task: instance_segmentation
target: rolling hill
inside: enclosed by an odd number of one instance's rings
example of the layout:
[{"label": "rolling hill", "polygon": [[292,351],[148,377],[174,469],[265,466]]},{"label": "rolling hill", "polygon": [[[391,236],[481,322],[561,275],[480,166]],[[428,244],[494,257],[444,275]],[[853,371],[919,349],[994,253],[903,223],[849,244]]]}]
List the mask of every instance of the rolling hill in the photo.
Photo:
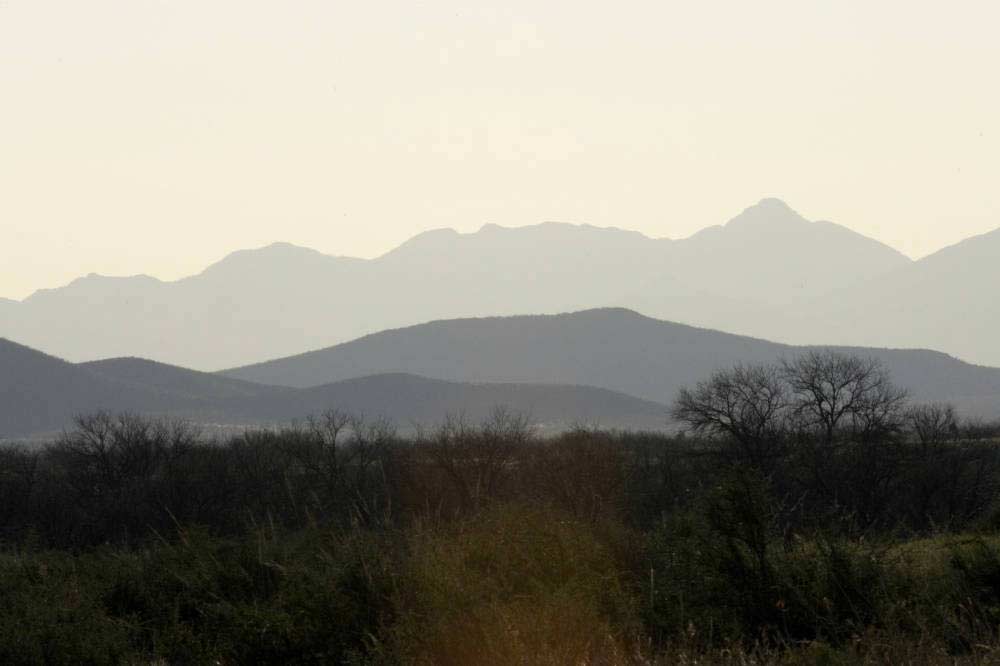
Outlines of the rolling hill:
[{"label": "rolling hill", "polygon": [[197,412],[202,407],[197,400],[169,394],[144,386],[119,381],[92,373],[86,369],[4,339],[0,338],[0,438],[59,429],[70,422],[75,414],[89,412],[109,405],[119,410],[137,410],[156,405],[157,411],[164,410],[187,414]]},{"label": "rolling hill", "polygon": [[[74,364],[0,338],[0,438],[56,431],[69,424],[75,414],[103,409],[182,417],[204,423],[227,425],[285,422],[333,407],[389,419],[401,425],[437,423],[448,414],[463,414],[476,421],[500,404],[530,415],[536,423],[557,427],[578,423],[596,423],[611,427],[651,428],[665,425],[666,406],[680,387],[696,383],[715,369],[739,362],[768,362],[800,352],[803,348],[652,319],[623,308],[607,308],[555,315],[446,320],[372,334],[341,345],[219,373],[206,373],[138,358],[119,358]],[[881,358],[897,380],[919,401],[951,400],[967,413],[991,417],[1000,414],[1000,370],[971,365],[939,352],[838,346],[837,350]]]},{"label": "rolling hill", "polygon": [[[522,316],[438,321],[379,333],[325,349],[226,371],[225,376],[263,383],[302,387],[376,373],[407,372],[451,381],[557,383],[597,386],[662,403],[670,402],[680,388],[702,380],[715,369],[739,362],[769,362],[801,352],[801,348],[653,319],[625,309],[598,309],[551,316]],[[971,365],[936,351],[835,347],[842,351],[882,359],[898,383],[910,390],[917,401],[950,400],[988,414],[993,408],[1000,415],[1000,370]]]},{"label": "rolling hill", "polygon": [[662,405],[603,389],[582,386],[468,383],[450,382],[397,373],[355,378],[304,389],[266,386],[135,358],[113,359],[82,364],[72,364],[0,338],[0,439],[55,433],[71,424],[73,416],[101,409],[178,417],[208,424],[233,426],[289,422],[333,407],[353,413],[386,418],[404,428],[417,424],[431,426],[450,415],[462,415],[474,421],[487,417],[496,406],[504,406],[529,417],[536,425],[558,428],[579,424],[599,424],[610,427],[657,428],[665,426],[667,409]]},{"label": "rolling hill", "polygon": [[289,391],[273,387],[183,368],[140,358],[131,357],[108,359],[78,364],[74,367],[85,369],[93,375],[123,384],[143,387],[195,399],[218,400],[257,397],[269,397]]},{"label": "rolling hill", "polygon": [[318,413],[333,406],[351,413],[386,418],[403,427],[412,425],[433,426],[449,416],[461,416],[475,423],[487,418],[496,407],[504,407],[527,417],[534,424],[551,429],[560,429],[577,425],[645,429],[663,429],[668,421],[667,406],[605,389],[583,386],[551,384],[451,382],[402,373],[389,373],[344,380],[283,395],[277,398],[258,398],[239,404],[249,415],[269,421],[287,421],[311,413]]}]

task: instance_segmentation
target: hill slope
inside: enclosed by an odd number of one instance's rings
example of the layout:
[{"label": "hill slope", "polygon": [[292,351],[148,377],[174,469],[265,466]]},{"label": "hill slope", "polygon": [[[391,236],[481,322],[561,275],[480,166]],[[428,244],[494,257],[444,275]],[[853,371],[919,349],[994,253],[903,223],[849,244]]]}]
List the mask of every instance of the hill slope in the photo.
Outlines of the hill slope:
[{"label": "hill slope", "polygon": [[830,294],[802,309],[800,318],[791,323],[796,338],[816,340],[820,334],[844,343],[859,344],[890,344],[896,346],[922,346],[949,351],[963,358],[990,365],[1000,366],[1000,297],[1000,228],[992,232],[971,238],[913,263]]},{"label": "hill slope", "polygon": [[445,416],[463,414],[474,420],[486,418],[495,407],[504,406],[544,424],[561,427],[578,423],[595,423],[636,428],[655,428],[664,426],[666,409],[663,405],[599,388],[553,384],[467,383],[450,382],[404,373],[373,374],[301,389],[265,385],[186,369],[141,359],[112,359],[79,365],[107,378],[203,400],[231,422],[250,423],[295,420],[334,407],[349,412],[387,418],[403,426],[415,422],[427,425],[440,422]]},{"label": "hill slope", "polygon": [[199,422],[233,426],[290,421],[332,408],[390,419],[404,428],[414,423],[433,425],[448,415],[463,415],[475,421],[486,417],[494,407],[504,406],[532,418],[534,423],[559,428],[581,423],[638,428],[655,428],[665,426],[665,406],[606,390],[579,386],[488,384],[462,384],[400,374],[356,378],[307,389],[265,386],[139,359],[118,359],[75,365],[0,338],[0,439],[55,432],[70,425],[74,415],[102,409],[181,417]]},{"label": "hill slope", "polygon": [[107,359],[79,364],[75,367],[84,369],[95,375],[120,383],[144,387],[196,399],[221,400],[254,397],[269,397],[289,391],[278,388],[183,368],[140,358],[139,357]]},{"label": "hill slope", "polygon": [[474,423],[488,417],[496,407],[506,407],[529,418],[533,424],[555,428],[564,428],[578,424],[635,429],[661,429],[667,424],[667,406],[605,389],[584,386],[499,383],[460,383],[426,378],[404,373],[394,373],[355,378],[303,390],[276,398],[258,398],[242,403],[240,407],[261,420],[285,421],[333,407],[353,413],[386,418],[404,427],[413,424],[433,426],[448,416],[462,416]]},{"label": "hill slope", "polygon": [[[325,349],[226,371],[225,376],[265,383],[301,387],[375,373],[406,372],[455,381],[549,382],[598,386],[659,402],[671,402],[678,389],[703,379],[715,369],[739,362],[769,362],[798,353],[801,348],[653,319],[622,309],[600,309],[552,316],[527,316],[441,321],[384,332]],[[969,365],[939,352],[839,347],[843,351],[882,358],[898,383],[910,389],[917,400],[963,400],[974,397],[987,406],[1000,401],[1000,370]]]},{"label": "hill slope", "polygon": [[150,387],[126,383],[92,373],[86,369],[4,339],[0,337],[0,438],[37,432],[57,430],[70,422],[74,415],[110,406],[120,410],[136,410],[156,405],[160,409],[188,413],[199,411],[203,406],[197,401],[158,391]]}]

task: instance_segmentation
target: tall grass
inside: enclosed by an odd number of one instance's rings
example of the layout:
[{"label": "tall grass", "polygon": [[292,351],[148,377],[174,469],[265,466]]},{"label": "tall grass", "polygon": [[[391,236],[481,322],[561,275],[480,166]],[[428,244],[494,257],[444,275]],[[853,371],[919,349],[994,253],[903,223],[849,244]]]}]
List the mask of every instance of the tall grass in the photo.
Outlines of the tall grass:
[{"label": "tall grass", "polygon": [[[975,493],[954,492],[952,483],[924,483],[960,509],[938,512],[950,520],[932,529],[900,499],[883,505],[881,517],[859,531],[853,507],[868,496],[847,486],[829,505],[796,494],[811,470],[792,454],[770,473],[722,464],[704,440],[580,430],[544,441],[514,423],[456,426],[406,442],[381,426],[349,433],[302,429],[248,433],[226,443],[176,442],[160,449],[124,437],[105,457],[115,474],[103,474],[83,445],[38,453],[12,450],[0,478],[5,526],[0,560],[0,664],[204,663],[399,664],[1000,664],[1000,534],[996,531],[995,456],[984,443],[941,444],[955,481],[975,478]],[[896,487],[937,474],[933,460],[913,457],[899,441]],[[850,480],[858,456],[842,453],[829,459],[843,465],[837,478]],[[130,471],[136,451],[159,451],[149,464]],[[64,463],[85,460],[80,470]]]}]

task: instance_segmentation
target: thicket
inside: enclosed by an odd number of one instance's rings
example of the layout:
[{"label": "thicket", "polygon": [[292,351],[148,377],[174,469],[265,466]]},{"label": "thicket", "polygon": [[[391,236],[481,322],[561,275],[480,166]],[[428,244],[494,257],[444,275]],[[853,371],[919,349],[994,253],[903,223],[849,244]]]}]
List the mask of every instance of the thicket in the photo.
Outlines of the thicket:
[{"label": "thicket", "polygon": [[521,417],[501,412],[483,425],[450,420],[435,430],[401,438],[389,424],[329,413],[291,428],[251,430],[223,441],[205,441],[191,425],[127,415],[85,415],[57,441],[43,448],[7,447],[0,450],[0,663],[411,663],[415,664],[994,663],[1000,660],[1000,426],[962,421],[946,406],[908,407],[880,375],[880,413],[856,398],[834,423],[804,410],[788,366],[725,370],[681,395],[674,409],[689,431],[672,435],[580,429],[540,439]]}]

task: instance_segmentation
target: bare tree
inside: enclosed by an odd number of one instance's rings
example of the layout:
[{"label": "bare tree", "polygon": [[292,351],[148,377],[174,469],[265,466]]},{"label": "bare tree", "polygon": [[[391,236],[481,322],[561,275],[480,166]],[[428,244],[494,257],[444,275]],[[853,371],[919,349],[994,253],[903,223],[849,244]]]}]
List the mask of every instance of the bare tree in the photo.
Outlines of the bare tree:
[{"label": "bare tree", "polygon": [[353,423],[360,423],[360,419],[336,409],[330,409],[317,416],[313,415],[309,416],[303,428],[293,428],[286,430],[286,447],[291,455],[302,467],[302,471],[315,483],[324,486],[328,494],[336,495],[343,484],[342,468],[345,463],[342,459],[338,445],[343,443],[347,432]]},{"label": "bare tree", "polygon": [[762,468],[782,453],[786,439],[789,402],[788,390],[778,367],[765,365],[738,365],[731,369],[717,371],[708,380],[701,382],[693,389],[681,389],[672,409],[673,418],[688,425],[695,433],[707,435],[726,445],[726,450],[739,461]]},{"label": "bare tree", "polygon": [[595,521],[608,516],[615,516],[625,506],[627,458],[625,448],[616,434],[595,429],[576,428],[531,447],[524,459],[524,469],[519,475],[526,485],[528,493],[542,502],[552,503],[578,519]]},{"label": "bare tree", "polygon": [[533,434],[526,418],[499,406],[493,412],[490,418],[477,427],[467,424],[463,418],[450,417],[429,437],[422,437],[422,445],[438,468],[442,470],[456,492],[461,506],[465,510],[474,510],[498,496],[511,470],[511,463],[518,448],[532,439]]},{"label": "bare tree", "polygon": [[839,431],[843,430],[853,437],[868,441],[881,438],[899,431],[903,426],[906,391],[895,385],[879,360],[844,354],[829,350],[814,350],[782,363],[784,377],[792,392],[793,414],[800,427],[818,432],[824,445],[832,445]]},{"label": "bare tree", "polygon": [[8,539],[21,526],[21,522],[30,510],[33,493],[39,477],[39,453],[20,446],[0,445],[0,540]]},{"label": "bare tree", "polygon": [[780,364],[791,394],[793,426],[808,474],[806,492],[830,507],[844,502],[851,506],[855,528],[866,530],[884,515],[887,507],[897,493],[904,456],[900,439],[905,420],[906,392],[892,382],[888,373],[879,360],[841,353],[833,350],[813,350]]},{"label": "bare tree", "polygon": [[958,420],[954,406],[950,404],[933,403],[913,406],[906,413],[906,421],[910,432],[914,440],[925,451],[936,449],[947,442],[957,440],[960,434]]},{"label": "bare tree", "polygon": [[341,475],[343,482],[344,493],[351,503],[357,520],[367,525],[388,523],[392,518],[393,508],[391,504],[393,494],[386,467],[393,458],[398,438],[395,426],[386,419],[378,419],[367,421],[360,417],[353,417],[349,422],[349,435],[342,447],[342,458]]},{"label": "bare tree", "polygon": [[163,491],[173,465],[195,446],[199,432],[186,422],[153,419],[130,413],[112,414],[105,411],[76,417],[74,430],[63,433],[51,451],[65,484],[74,494],[77,509],[98,528],[107,533],[114,530],[127,540],[146,528],[150,516],[162,513],[161,499],[158,494]]}]

